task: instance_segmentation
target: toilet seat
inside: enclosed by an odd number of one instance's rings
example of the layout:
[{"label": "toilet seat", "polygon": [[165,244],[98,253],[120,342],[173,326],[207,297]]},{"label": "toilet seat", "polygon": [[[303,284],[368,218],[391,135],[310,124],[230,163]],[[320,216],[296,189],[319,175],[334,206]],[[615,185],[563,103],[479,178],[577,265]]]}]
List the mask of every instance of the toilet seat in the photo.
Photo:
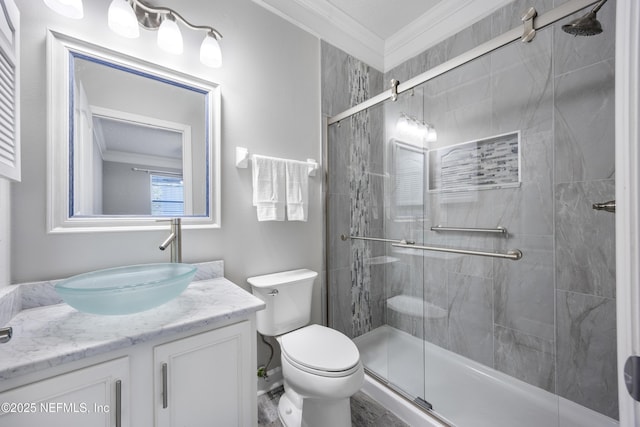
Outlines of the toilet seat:
[{"label": "toilet seat", "polygon": [[279,337],[282,356],[293,366],[303,371],[316,375],[328,377],[344,377],[352,374],[360,368],[360,357],[358,349],[350,339],[340,332],[323,326],[313,324],[286,334]]}]

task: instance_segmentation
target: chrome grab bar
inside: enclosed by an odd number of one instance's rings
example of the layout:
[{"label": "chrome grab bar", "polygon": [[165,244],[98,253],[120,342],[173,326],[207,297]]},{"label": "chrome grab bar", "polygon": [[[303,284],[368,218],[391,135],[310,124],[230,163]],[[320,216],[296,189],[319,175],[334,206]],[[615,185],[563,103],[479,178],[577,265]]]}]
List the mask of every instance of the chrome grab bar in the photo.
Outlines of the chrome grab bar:
[{"label": "chrome grab bar", "polygon": [[471,232],[488,233],[503,234],[505,235],[509,233],[506,228],[499,226],[495,228],[478,228],[456,227],[450,227],[438,225],[430,227],[431,231],[442,232]]},{"label": "chrome grab bar", "polygon": [[368,241],[374,241],[390,243],[394,243],[408,245],[414,245],[415,241],[408,240],[402,239],[400,240],[394,239],[374,238],[370,237],[348,236],[342,233],[341,240],[345,241],[349,239],[363,240]]},{"label": "chrome grab bar", "polygon": [[508,259],[516,261],[521,259],[523,255],[521,251],[517,249],[508,250],[507,253],[478,251],[474,250],[460,249],[442,247],[438,247],[414,245],[400,244],[396,243],[391,245],[395,247],[432,251],[452,253],[467,255],[473,255],[497,258]]}]

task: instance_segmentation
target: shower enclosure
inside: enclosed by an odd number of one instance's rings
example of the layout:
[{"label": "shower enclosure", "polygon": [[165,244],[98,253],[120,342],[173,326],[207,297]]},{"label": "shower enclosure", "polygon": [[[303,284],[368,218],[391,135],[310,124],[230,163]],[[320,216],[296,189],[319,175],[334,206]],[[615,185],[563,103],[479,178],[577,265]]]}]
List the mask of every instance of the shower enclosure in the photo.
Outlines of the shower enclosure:
[{"label": "shower enclosure", "polygon": [[[322,47],[323,75],[323,112],[330,118],[327,128],[327,314],[329,325],[354,338],[369,376],[445,423],[460,426],[616,426],[617,406],[614,215],[591,205],[614,199],[614,70],[615,2],[608,2],[597,13],[605,31],[592,37],[574,37],[561,31],[561,22],[537,31],[530,42],[515,41],[441,72],[439,68],[522,25],[521,16],[533,6],[540,16],[557,6],[553,0],[517,1],[384,74],[324,42]],[[433,77],[383,102],[370,102],[388,89],[392,78],[404,82],[433,69]],[[368,109],[350,108],[369,101]]]}]

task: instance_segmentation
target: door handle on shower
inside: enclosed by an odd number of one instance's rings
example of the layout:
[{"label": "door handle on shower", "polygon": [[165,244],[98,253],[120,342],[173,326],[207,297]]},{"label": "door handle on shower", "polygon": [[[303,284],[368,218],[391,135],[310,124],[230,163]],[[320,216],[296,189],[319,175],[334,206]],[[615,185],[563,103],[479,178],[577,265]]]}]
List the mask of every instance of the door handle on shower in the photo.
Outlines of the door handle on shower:
[{"label": "door handle on shower", "polygon": [[616,208],[616,204],[615,200],[610,201],[601,203],[594,203],[591,207],[595,210],[603,210],[608,212],[615,213]]}]

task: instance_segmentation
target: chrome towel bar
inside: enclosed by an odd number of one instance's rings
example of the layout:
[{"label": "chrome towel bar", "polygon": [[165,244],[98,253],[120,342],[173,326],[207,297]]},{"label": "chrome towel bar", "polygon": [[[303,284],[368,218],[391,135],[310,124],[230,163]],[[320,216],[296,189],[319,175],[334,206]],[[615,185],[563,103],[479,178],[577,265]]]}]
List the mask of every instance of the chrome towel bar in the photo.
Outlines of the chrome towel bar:
[{"label": "chrome towel bar", "polygon": [[430,227],[431,231],[442,232],[468,232],[489,233],[504,234],[504,235],[508,234],[507,228],[499,226],[495,228],[478,228],[456,227],[450,227],[437,225],[437,226]]},{"label": "chrome towel bar", "polygon": [[490,252],[471,250],[440,247],[413,245],[395,243],[391,245],[395,247],[432,251],[452,253],[467,255],[483,256],[497,258],[508,259],[516,261],[521,259],[523,255],[521,251],[517,249],[513,249],[509,250],[505,253],[497,252]]},{"label": "chrome towel bar", "polygon": [[416,245],[414,241],[378,238],[369,237],[349,236],[343,234],[340,236],[341,240],[345,241],[349,239],[384,242],[389,243],[394,247],[431,251],[451,253],[480,256],[513,260],[515,261],[521,259],[523,255],[519,249],[511,249],[504,253],[498,252],[492,252],[463,249],[459,249],[443,247],[439,247]]},{"label": "chrome towel bar", "polygon": [[394,239],[374,238],[370,237],[348,236],[342,233],[341,240],[345,241],[348,239],[362,240],[371,241],[377,241],[381,242],[394,243],[406,245],[414,245],[416,241],[411,241],[403,239],[401,240]]}]

